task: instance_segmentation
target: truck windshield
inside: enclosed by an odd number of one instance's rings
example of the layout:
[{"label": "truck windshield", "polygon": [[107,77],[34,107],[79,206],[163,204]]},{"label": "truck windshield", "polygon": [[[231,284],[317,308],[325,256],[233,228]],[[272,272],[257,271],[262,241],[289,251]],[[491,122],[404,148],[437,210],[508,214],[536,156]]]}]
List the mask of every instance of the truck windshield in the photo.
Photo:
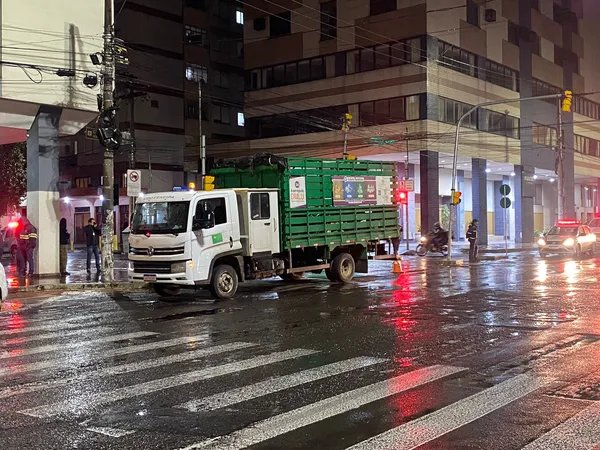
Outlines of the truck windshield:
[{"label": "truck windshield", "polygon": [[189,206],[189,201],[181,202],[160,202],[144,203],[136,205],[135,214],[132,223],[132,233],[137,234],[151,233],[174,234],[180,233],[187,230]]}]

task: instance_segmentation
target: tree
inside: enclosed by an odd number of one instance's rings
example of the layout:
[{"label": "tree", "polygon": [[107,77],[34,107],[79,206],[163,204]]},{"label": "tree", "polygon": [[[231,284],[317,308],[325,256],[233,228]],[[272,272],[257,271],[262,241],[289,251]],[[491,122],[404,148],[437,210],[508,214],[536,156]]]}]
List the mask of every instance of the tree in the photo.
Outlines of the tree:
[{"label": "tree", "polygon": [[0,215],[13,213],[19,206],[26,194],[27,190],[26,149],[26,142],[0,146],[0,186]]}]

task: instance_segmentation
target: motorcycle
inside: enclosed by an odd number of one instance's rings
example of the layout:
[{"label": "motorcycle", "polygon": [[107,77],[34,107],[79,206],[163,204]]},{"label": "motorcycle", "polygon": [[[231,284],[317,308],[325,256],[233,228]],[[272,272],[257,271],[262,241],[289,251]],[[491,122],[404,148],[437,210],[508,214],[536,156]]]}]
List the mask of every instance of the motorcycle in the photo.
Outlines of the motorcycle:
[{"label": "motorcycle", "polygon": [[417,246],[416,251],[417,255],[422,257],[430,253],[439,253],[443,255],[441,256],[446,256],[448,253],[448,246],[449,245],[445,244],[441,246],[436,245],[432,242],[431,237],[422,236],[420,240],[420,244]]}]

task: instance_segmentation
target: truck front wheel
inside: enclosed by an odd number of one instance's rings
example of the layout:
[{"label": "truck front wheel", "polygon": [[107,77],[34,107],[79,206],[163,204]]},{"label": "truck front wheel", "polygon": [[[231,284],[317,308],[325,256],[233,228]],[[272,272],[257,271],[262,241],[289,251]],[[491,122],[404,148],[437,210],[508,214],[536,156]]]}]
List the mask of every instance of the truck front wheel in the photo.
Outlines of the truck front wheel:
[{"label": "truck front wheel", "polygon": [[229,299],[233,297],[237,291],[238,287],[238,276],[234,268],[228,265],[220,265],[215,268],[209,289],[213,297],[220,299]]},{"label": "truck front wheel", "polygon": [[347,283],[351,281],[354,275],[355,271],[355,262],[353,258],[349,253],[343,253],[335,257],[331,265],[330,274],[328,274],[328,278],[333,281],[338,281],[343,283]]},{"label": "truck front wheel", "polygon": [[154,284],[152,287],[155,293],[162,297],[172,297],[177,296],[180,294],[181,290],[180,288],[171,286],[158,284]]}]

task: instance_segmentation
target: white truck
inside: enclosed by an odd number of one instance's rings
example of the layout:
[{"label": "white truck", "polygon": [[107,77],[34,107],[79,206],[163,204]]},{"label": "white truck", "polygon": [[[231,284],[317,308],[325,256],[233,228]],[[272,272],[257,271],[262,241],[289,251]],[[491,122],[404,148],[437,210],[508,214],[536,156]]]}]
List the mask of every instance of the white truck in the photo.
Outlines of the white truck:
[{"label": "white truck", "polygon": [[[294,161],[303,162],[303,168],[299,173],[307,175],[307,161],[329,161],[298,158],[286,161],[285,167],[269,165],[253,168],[251,173],[236,168],[216,170],[217,183],[227,188],[204,191],[181,191],[148,194],[137,200],[129,241],[129,280],[148,282],[159,295],[176,296],[182,288],[208,288],[216,299],[233,298],[240,282],[277,276],[290,280],[298,279],[308,272],[318,273],[324,271],[331,281],[348,282],[353,278],[355,271],[367,273],[369,259],[390,259],[395,257],[399,245],[400,233],[397,207],[392,201],[390,176],[383,177],[387,191],[385,205],[378,205],[371,201],[366,204],[335,206],[332,183],[342,185],[338,170],[317,170],[310,183],[293,175]],[[357,172],[382,166],[382,162],[373,162],[374,166],[356,161],[329,162],[337,168],[340,164],[351,169],[352,183],[359,183]],[[273,185],[271,187],[236,187],[245,184]],[[303,196],[305,205],[298,207],[294,200]],[[330,193],[324,195],[323,186],[328,183]]]}]

